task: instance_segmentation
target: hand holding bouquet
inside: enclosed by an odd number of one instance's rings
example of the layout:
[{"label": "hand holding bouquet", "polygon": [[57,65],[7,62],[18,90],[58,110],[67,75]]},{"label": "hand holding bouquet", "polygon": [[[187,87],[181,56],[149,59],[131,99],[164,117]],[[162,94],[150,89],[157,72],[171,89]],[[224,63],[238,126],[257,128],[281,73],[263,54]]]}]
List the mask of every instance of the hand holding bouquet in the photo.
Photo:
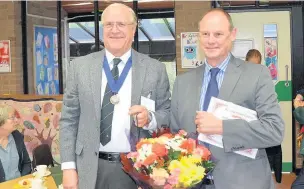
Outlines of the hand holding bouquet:
[{"label": "hand holding bouquet", "polygon": [[191,188],[202,182],[208,172],[209,172],[213,169],[214,165],[210,160],[211,152],[205,147],[197,144],[197,140],[188,137],[185,131],[181,130],[178,134],[165,133],[161,133],[153,138],[142,139],[137,143],[135,152],[131,152],[128,154],[122,154],[121,158],[123,166],[123,170],[131,176],[142,189],[159,188],[169,189],[178,188]]}]

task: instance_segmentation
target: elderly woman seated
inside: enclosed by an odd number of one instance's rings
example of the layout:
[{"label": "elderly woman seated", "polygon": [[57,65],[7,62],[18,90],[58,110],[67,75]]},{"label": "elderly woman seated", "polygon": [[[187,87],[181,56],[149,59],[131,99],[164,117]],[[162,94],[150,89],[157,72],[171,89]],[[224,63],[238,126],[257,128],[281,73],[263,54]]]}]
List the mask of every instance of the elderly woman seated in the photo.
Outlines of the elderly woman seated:
[{"label": "elderly woman seated", "polygon": [[21,176],[26,175],[31,173],[31,161],[30,159],[24,143],[24,137],[20,132],[16,130],[15,126],[17,123],[17,119],[14,112],[12,107],[6,106],[1,106],[0,109],[0,182],[2,182],[20,177]]}]

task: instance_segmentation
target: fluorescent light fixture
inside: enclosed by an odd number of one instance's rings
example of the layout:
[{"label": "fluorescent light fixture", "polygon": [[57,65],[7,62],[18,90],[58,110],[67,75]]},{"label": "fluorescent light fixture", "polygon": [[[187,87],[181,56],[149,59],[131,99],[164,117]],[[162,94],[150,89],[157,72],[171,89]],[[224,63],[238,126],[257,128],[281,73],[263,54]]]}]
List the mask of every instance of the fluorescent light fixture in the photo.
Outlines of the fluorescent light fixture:
[{"label": "fluorescent light fixture", "polygon": [[90,5],[93,3],[91,2],[84,2],[80,3],[76,3],[72,4],[74,3],[63,5],[64,7],[69,6],[79,6],[86,5]]},{"label": "fluorescent light fixture", "polygon": [[[138,3],[153,2],[158,2],[163,1],[165,0],[138,0]],[[133,0],[125,0],[122,2],[133,2]]]}]

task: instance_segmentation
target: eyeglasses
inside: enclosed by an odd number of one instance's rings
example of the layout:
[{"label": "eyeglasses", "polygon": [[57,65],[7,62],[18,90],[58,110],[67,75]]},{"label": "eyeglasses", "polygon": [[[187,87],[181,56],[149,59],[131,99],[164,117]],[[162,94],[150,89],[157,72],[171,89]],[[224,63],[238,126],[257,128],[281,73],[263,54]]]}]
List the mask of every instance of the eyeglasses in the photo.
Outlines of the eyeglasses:
[{"label": "eyeglasses", "polygon": [[128,25],[132,25],[135,23],[120,22],[106,22],[103,24],[104,28],[111,29],[113,28],[116,23],[116,27],[119,29],[125,29]]}]

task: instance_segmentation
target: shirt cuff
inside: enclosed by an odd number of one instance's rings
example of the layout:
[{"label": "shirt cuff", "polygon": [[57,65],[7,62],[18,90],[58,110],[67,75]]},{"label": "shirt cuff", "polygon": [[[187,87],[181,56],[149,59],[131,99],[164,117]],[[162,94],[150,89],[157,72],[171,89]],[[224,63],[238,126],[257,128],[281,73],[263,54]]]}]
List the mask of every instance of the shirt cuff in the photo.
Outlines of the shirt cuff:
[{"label": "shirt cuff", "polygon": [[61,170],[72,169],[76,169],[76,163],[74,162],[65,162],[61,164]]},{"label": "shirt cuff", "polygon": [[151,112],[152,117],[150,123],[142,128],[145,130],[147,130],[152,131],[152,132],[157,130],[157,122],[155,116],[153,112]]}]

